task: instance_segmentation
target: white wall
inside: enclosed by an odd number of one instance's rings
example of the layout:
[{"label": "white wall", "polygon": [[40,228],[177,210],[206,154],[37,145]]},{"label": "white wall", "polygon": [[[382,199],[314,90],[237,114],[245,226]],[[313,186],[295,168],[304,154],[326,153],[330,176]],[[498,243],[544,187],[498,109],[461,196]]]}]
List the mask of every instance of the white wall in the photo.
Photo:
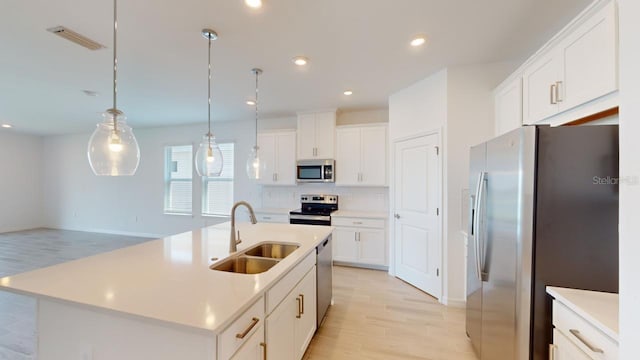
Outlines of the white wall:
[{"label": "white wall", "polygon": [[0,129],[0,233],[39,227],[43,225],[42,212],[42,178],[43,174],[42,167],[42,138],[36,136],[22,135],[10,132],[10,130]]},{"label": "white wall", "polygon": [[463,225],[468,215],[464,204],[468,204],[469,172],[469,153],[470,147],[493,138],[495,124],[493,89],[506,78],[514,67],[513,63],[495,63],[448,68],[448,92],[446,164],[446,201],[445,199],[447,245],[445,249],[446,279],[445,292],[448,303],[460,305],[466,303],[465,284],[466,280],[465,239],[461,231],[467,230]]},{"label": "white wall", "polygon": [[[400,139],[436,130],[441,130],[443,154],[443,265],[443,302],[450,305],[463,306],[465,301],[465,277],[466,269],[464,237],[462,233],[463,213],[463,193],[468,187],[469,148],[491,138],[494,130],[494,106],[492,91],[508,74],[514,68],[512,63],[498,63],[455,67],[443,70],[392,95],[389,100],[389,113],[390,145],[393,149],[394,142]],[[395,192],[392,175],[390,193]],[[393,154],[389,158],[393,169]],[[391,211],[393,211],[393,197],[391,197]]]},{"label": "white wall", "polygon": [[640,161],[640,100],[640,53],[640,42],[637,37],[640,32],[640,22],[638,18],[640,11],[640,3],[636,0],[619,0],[620,39],[620,174],[622,179],[620,189],[620,295],[620,360],[638,359],[638,339],[640,339],[640,291],[640,263],[638,255],[640,251],[640,237],[638,233],[638,221],[640,217]]},{"label": "white wall", "polygon": [[388,109],[376,109],[372,110],[352,111],[341,111],[337,113],[336,123],[338,126],[343,125],[348,125],[368,123],[387,123],[389,119]]},{"label": "white wall", "polygon": [[[47,178],[44,187],[45,222],[47,226],[65,229],[157,236],[173,234],[228,220],[224,218],[202,217],[200,213],[201,205],[201,181],[194,181],[194,216],[164,215],[164,147],[168,145],[193,144],[195,149],[206,131],[206,124],[198,125],[140,129],[134,129],[141,151],[141,161],[136,175],[131,177],[96,177],[90,170],[85,151],[90,134],[51,136],[44,139],[44,153],[47,157],[43,167]],[[254,142],[254,126],[252,121],[213,123],[213,130],[219,142],[234,141],[236,151],[235,158],[236,180],[234,194],[235,200],[246,200],[254,204],[259,201],[256,186],[249,181],[244,172],[246,158]],[[50,159],[64,159],[64,162],[55,162]]]}]

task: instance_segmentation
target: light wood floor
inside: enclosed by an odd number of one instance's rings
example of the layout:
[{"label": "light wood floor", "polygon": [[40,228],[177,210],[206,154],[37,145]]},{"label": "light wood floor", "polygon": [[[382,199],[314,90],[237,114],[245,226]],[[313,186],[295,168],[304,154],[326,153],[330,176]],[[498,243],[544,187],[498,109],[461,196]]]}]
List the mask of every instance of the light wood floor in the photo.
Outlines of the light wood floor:
[{"label": "light wood floor", "polygon": [[[6,233],[0,233],[0,278],[6,276],[28,271],[137,244],[151,239],[144,238],[104,234],[46,229],[35,229],[25,231]],[[35,360],[36,334],[36,303],[33,298],[0,291],[0,360]]]},{"label": "light wood floor", "polygon": [[[477,360],[472,351],[464,329],[465,314],[463,309],[448,308],[441,305],[434,299],[384,272],[335,266],[334,271],[334,304],[329,310],[325,323],[318,331],[303,360],[382,359],[386,360],[409,359]],[[0,277],[30,270],[139,243],[150,239],[111,235],[42,229],[0,234]],[[35,301],[27,297],[0,292],[0,360],[18,360],[35,359]]]},{"label": "light wood floor", "polygon": [[305,355],[304,360],[381,359],[387,360],[408,359],[477,360],[465,332],[465,310],[443,306],[431,297],[409,285],[381,271],[341,267],[335,266],[334,271],[334,302],[323,325],[318,331]]}]

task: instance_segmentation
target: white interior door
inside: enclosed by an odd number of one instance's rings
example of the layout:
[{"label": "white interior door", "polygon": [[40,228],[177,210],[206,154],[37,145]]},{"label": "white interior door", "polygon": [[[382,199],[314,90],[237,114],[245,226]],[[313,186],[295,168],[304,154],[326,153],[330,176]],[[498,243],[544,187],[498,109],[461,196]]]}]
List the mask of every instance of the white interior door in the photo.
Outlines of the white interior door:
[{"label": "white interior door", "polygon": [[439,210],[441,199],[440,181],[441,177],[441,163],[439,159],[439,134],[433,134],[395,143],[395,190],[394,194],[395,230],[395,254],[396,276],[435,297],[440,299],[441,295],[440,265],[441,261],[441,223],[439,217]]}]

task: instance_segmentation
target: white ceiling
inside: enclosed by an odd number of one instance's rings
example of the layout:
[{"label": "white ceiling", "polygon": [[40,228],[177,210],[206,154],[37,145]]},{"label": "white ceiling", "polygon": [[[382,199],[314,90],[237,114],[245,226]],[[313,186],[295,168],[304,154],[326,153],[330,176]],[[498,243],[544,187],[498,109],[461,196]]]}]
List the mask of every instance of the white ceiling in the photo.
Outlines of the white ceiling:
[{"label": "white ceiling", "polygon": [[[257,11],[244,6],[243,0],[184,0],[178,1],[128,0],[119,2],[119,88],[118,107],[126,113],[132,127],[144,127],[206,122],[207,41],[199,34],[203,27],[212,27],[221,36],[213,45],[214,76],[213,93],[213,121],[252,119],[252,110],[244,102],[253,96],[254,79],[250,69],[257,66],[263,68],[260,90],[262,116],[289,116],[297,111],[324,108],[357,109],[385,107],[390,94],[446,66],[521,59],[526,58],[587,5],[591,0],[264,0],[265,6]],[[47,32],[47,28],[64,25],[110,47],[112,43],[112,0],[1,0],[0,8],[0,123],[12,123],[15,131],[39,134],[50,134],[92,131],[102,112],[111,106],[111,48],[91,52]],[[427,47],[412,49],[407,43],[416,33],[425,33],[431,38]],[[290,62],[294,55],[306,55],[311,61],[307,68],[298,68]],[[83,89],[98,91],[100,96],[91,98],[83,93]],[[354,96],[346,97],[341,93],[347,88],[354,89]]]}]

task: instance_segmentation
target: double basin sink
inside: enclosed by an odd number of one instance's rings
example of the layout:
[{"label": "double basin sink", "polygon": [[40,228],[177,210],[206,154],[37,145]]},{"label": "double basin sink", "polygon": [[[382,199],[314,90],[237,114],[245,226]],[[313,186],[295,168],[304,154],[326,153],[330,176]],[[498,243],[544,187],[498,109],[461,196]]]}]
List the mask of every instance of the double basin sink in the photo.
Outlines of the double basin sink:
[{"label": "double basin sink", "polygon": [[299,248],[300,245],[271,242],[267,242],[259,244],[248,249],[217,264],[210,266],[211,270],[223,271],[228,272],[246,274],[257,274],[265,272],[274,266],[283,259]]}]

